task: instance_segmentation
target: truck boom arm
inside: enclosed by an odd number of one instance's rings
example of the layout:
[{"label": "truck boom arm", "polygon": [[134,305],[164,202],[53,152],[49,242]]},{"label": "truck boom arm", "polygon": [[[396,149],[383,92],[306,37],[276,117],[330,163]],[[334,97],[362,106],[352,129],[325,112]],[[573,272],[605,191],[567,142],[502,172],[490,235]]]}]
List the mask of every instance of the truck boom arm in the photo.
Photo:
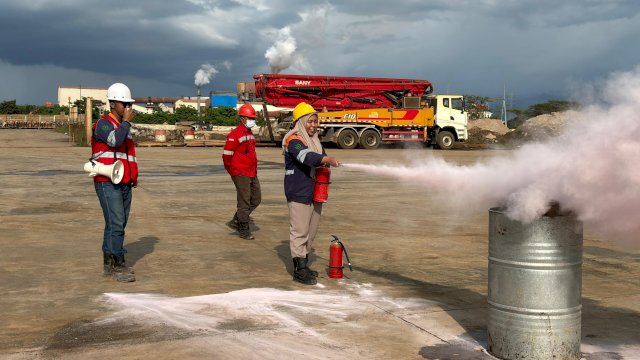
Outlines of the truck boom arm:
[{"label": "truck boom arm", "polygon": [[324,109],[328,110],[361,109],[389,107],[397,107],[403,96],[421,96],[429,94],[433,91],[432,84],[426,80],[382,78],[290,75],[284,74],[258,74],[254,76],[256,88],[256,94],[269,104],[282,107],[294,107],[303,100],[318,110]]}]

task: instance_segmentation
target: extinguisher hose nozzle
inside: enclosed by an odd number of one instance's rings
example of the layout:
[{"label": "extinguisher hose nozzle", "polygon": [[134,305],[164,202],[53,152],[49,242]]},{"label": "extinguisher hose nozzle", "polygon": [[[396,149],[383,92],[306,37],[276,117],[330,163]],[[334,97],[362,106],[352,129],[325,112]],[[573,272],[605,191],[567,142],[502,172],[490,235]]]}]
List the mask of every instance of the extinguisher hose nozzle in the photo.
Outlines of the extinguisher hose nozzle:
[{"label": "extinguisher hose nozzle", "polygon": [[353,271],[349,256],[346,248],[342,242],[341,242],[337,236],[333,235],[331,235],[333,238],[333,242],[339,243],[341,247],[344,251],[346,258],[350,271]]},{"label": "extinguisher hose nozzle", "polygon": [[346,249],[342,243],[340,243],[345,253],[345,254],[349,268],[351,272],[353,271],[352,268],[349,256],[348,257],[348,253]]}]

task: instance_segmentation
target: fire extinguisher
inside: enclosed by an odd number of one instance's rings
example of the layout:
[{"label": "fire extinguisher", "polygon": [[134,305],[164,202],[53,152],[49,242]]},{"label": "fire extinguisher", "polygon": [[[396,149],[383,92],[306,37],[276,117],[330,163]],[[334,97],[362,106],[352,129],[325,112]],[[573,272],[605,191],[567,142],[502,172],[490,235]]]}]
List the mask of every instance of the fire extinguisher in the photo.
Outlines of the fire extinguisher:
[{"label": "fire extinguisher", "polygon": [[329,278],[343,278],[343,269],[344,267],[342,262],[343,252],[344,251],[350,271],[352,271],[351,263],[346,249],[343,243],[339,240],[337,236],[331,235],[333,238],[330,245],[329,272]]},{"label": "fire extinguisher", "polygon": [[320,166],[315,168],[315,183],[313,197],[314,202],[322,203],[326,203],[328,199],[328,192],[330,181],[330,175],[331,171],[329,167],[324,166]]}]

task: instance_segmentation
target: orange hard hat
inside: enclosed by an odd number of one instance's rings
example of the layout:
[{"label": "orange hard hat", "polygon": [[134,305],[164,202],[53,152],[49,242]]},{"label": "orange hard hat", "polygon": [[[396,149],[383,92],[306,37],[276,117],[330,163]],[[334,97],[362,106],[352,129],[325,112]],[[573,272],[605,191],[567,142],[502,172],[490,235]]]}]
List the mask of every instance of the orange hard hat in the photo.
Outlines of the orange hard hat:
[{"label": "orange hard hat", "polygon": [[249,104],[244,104],[239,108],[238,113],[240,117],[245,117],[255,119],[256,117],[256,112],[254,108]]}]

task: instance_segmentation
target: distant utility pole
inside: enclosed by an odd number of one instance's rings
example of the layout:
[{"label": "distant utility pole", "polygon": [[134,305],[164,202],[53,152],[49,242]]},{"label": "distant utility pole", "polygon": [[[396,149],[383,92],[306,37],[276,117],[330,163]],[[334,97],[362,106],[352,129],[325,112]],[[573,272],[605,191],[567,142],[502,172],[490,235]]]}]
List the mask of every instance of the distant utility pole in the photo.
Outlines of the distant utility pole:
[{"label": "distant utility pole", "polygon": [[90,146],[91,144],[91,138],[93,130],[92,129],[92,100],[91,96],[86,98],[85,120],[85,125],[86,135],[87,145]]},{"label": "distant utility pole", "polygon": [[507,125],[507,118],[506,99],[506,85],[503,86],[503,91],[502,108],[501,117],[503,124]]}]

